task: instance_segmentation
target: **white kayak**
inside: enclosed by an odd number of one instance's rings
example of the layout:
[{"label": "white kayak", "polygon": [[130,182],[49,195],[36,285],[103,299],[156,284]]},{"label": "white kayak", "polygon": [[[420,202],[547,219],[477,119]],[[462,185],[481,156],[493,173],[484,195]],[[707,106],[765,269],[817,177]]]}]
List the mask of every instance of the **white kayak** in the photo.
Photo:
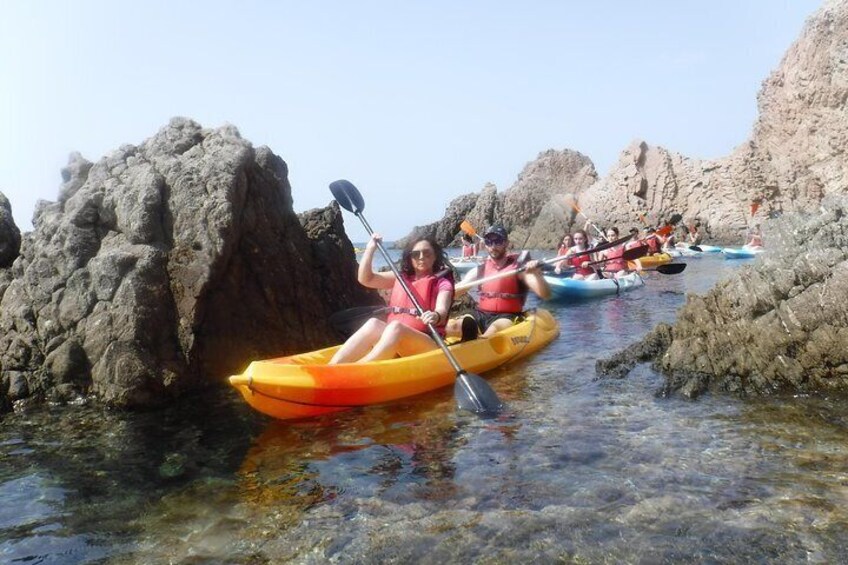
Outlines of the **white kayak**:
[{"label": "white kayak", "polygon": [[578,300],[613,295],[642,286],[644,282],[641,276],[637,273],[631,273],[616,279],[577,280],[570,278],[562,278],[548,275],[544,277],[551,289],[552,295],[550,300]]},{"label": "white kayak", "polygon": [[478,266],[482,265],[485,259],[480,257],[462,258],[455,257],[450,259],[451,266],[459,273],[463,274]]}]

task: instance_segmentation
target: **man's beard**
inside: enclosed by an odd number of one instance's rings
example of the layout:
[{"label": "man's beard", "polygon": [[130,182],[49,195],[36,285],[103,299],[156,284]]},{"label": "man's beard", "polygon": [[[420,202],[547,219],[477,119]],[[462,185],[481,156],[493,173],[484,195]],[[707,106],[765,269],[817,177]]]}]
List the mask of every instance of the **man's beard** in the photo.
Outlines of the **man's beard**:
[{"label": "man's beard", "polygon": [[489,251],[490,257],[496,260],[501,259],[506,253],[506,247],[499,247]]}]

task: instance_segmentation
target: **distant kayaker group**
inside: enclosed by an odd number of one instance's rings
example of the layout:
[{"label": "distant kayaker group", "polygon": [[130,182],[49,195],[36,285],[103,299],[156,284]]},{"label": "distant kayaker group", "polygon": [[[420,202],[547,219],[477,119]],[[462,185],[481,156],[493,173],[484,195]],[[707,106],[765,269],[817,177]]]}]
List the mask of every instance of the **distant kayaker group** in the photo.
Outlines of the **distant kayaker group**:
[{"label": "distant kayaker group", "polygon": [[[419,315],[415,305],[392,272],[374,272],[372,260],[382,238],[375,232],[365,247],[359,266],[358,281],[368,288],[390,291],[387,319],[371,318],[345,342],[332,358],[330,364],[374,361],[423,353],[437,348],[438,344],[427,330],[432,323],[441,338],[453,338],[466,341],[482,336],[486,338],[524,319],[527,295],[532,292],[544,300],[551,296],[551,289],[542,272],[545,266],[551,276],[569,276],[573,281],[620,280],[643,267],[639,260],[629,261],[627,257],[635,255],[656,256],[675,253],[697,247],[703,240],[700,220],[677,226],[682,218],[676,213],[658,227],[630,228],[628,236],[621,238],[619,228],[613,226],[603,230],[589,220],[582,228],[563,236],[554,259],[522,261],[522,256],[511,251],[508,233],[502,225],[491,225],[481,236],[464,223],[460,238],[462,262],[477,261],[456,284],[449,259],[441,246],[432,237],[419,237],[408,242],[401,255],[399,273],[425,313]],[[478,285],[478,299],[474,312],[449,320],[449,312],[455,299]],[[758,225],[749,232],[745,247],[762,248],[763,242]],[[477,258],[483,249],[486,257]]]}]

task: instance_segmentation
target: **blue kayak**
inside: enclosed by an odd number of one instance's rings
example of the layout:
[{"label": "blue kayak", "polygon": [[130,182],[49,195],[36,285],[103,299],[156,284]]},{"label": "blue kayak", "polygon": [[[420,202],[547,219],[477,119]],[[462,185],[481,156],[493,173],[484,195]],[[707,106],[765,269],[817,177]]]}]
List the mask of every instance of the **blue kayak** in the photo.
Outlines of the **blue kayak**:
[{"label": "blue kayak", "polygon": [[723,248],[722,251],[726,259],[747,259],[756,257],[756,255],[763,252],[763,248],[749,248],[744,247],[740,248]]},{"label": "blue kayak", "polygon": [[636,273],[632,273],[617,279],[577,280],[570,278],[562,278],[548,275],[544,277],[551,289],[552,295],[550,300],[578,300],[613,295],[644,285],[644,280]]}]

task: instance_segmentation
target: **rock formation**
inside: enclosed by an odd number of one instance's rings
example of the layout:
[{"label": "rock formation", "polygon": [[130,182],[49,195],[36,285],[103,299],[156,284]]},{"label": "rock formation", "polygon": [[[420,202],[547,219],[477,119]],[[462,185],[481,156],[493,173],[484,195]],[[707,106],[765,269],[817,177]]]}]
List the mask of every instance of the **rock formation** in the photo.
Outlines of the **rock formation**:
[{"label": "rock formation", "polygon": [[[583,157],[579,167],[562,168],[557,152],[546,151],[534,162],[530,163],[512,188],[497,197],[504,222],[508,224],[518,244],[525,237],[525,247],[551,247],[549,239],[572,227],[573,214],[556,199],[563,192],[578,194],[581,209],[600,225],[617,225],[621,228],[654,224],[676,212],[683,214],[685,223],[698,217],[713,240],[739,244],[749,226],[787,211],[812,209],[825,195],[845,192],[848,185],[848,159],[844,158],[848,139],[848,1],[828,1],[806,24],[800,38],[790,47],[778,68],[765,80],[758,96],[759,115],[750,138],[725,158],[714,160],[693,159],[637,139],[622,152],[617,163],[606,177],[583,187],[585,182],[595,180],[594,168],[588,158]],[[437,225],[459,231],[453,215],[449,214]],[[551,199],[540,206],[539,198],[549,194]],[[750,213],[754,202],[758,204],[755,216]],[[580,155],[566,150],[558,155]]]},{"label": "rock formation", "polygon": [[744,267],[703,296],[691,296],[679,312],[675,326],[660,325],[646,339],[608,360],[600,361],[597,367],[600,374],[621,377],[637,362],[653,359],[657,368],[667,377],[663,394],[679,393],[691,399],[708,390],[748,394],[830,392],[848,392],[848,227],[848,196],[831,194],[823,200],[817,214],[791,213],[767,223],[765,227],[770,249],[754,265]]},{"label": "rock formation", "polygon": [[534,248],[555,247],[572,222],[574,213],[566,201],[571,195],[580,193],[597,180],[597,172],[588,157],[570,150],[559,151],[549,150],[540,154],[537,159],[527,164],[514,185],[503,193],[499,193],[493,184],[487,184],[479,194],[466,194],[452,201],[449,205],[443,218],[435,223],[415,228],[410,235],[395,243],[400,246],[411,237],[426,235],[433,236],[443,246],[454,244],[461,221],[468,220],[480,233],[488,226],[495,223],[503,224],[510,232],[511,239],[517,246]]},{"label": "rock formation", "polygon": [[58,202],[40,202],[34,216],[34,232],[25,235],[19,259],[0,276],[0,403],[7,409],[11,402],[29,397],[67,398],[91,392],[112,406],[152,406],[243,369],[249,360],[326,346],[339,338],[325,322],[331,312],[356,304],[377,302],[376,295],[353,283],[356,266],[352,246],[344,234],[338,206],[304,214],[305,229],[293,211],[286,164],[266,147],[253,148],[231,125],[208,131],[192,121],[178,118],[139,146],[126,145],[93,164],[74,153],[64,171]]},{"label": "rock formation", "polygon": [[11,265],[18,255],[21,243],[21,234],[12,217],[11,204],[3,193],[0,191],[0,268],[5,268]]}]

